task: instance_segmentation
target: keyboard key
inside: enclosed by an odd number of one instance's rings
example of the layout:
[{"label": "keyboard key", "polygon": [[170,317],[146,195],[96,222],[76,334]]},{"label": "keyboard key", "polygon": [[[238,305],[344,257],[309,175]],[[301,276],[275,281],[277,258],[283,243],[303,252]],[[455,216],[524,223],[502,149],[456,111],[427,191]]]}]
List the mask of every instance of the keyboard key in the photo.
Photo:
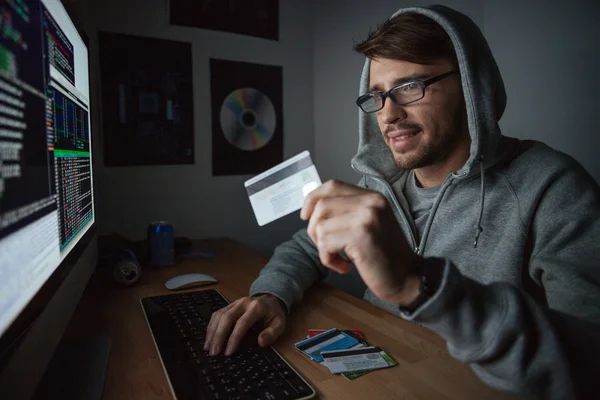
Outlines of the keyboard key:
[{"label": "keyboard key", "polygon": [[[254,380],[258,379],[261,375],[257,372],[255,372],[253,373],[248,375],[248,378]],[[266,379],[268,379],[267,377]]]},{"label": "keyboard key", "polygon": [[301,395],[305,395],[305,396],[311,393],[312,391],[309,386],[304,383],[301,379],[297,378],[293,378],[288,380],[288,383]]},{"label": "keyboard key", "polygon": [[244,376],[243,372],[242,372],[238,370],[231,374],[231,376],[232,378],[237,380],[238,379],[242,377],[243,376]]},{"label": "keyboard key", "polygon": [[226,367],[227,367],[227,371],[233,372],[238,370],[239,368],[237,364],[233,364],[228,366],[226,365],[223,366]]},{"label": "keyboard key", "polygon": [[283,370],[280,370],[279,372],[283,377],[287,379],[290,378],[295,375],[291,370],[287,369]]},{"label": "keyboard key", "polygon": [[232,380],[231,379],[227,377],[224,377],[219,380],[219,381],[221,384],[227,386],[231,384],[232,382]]},{"label": "keyboard key", "polygon": [[262,392],[259,398],[261,400],[272,400],[276,399],[276,395],[275,392],[268,390],[263,392]]},{"label": "keyboard key", "polygon": [[277,380],[282,379],[281,375],[279,375],[279,373],[275,371],[273,371],[268,374],[264,375],[269,380]]},{"label": "keyboard key", "polygon": [[293,398],[297,394],[294,390],[285,388],[287,389],[284,389],[280,391],[281,395],[285,398]]}]

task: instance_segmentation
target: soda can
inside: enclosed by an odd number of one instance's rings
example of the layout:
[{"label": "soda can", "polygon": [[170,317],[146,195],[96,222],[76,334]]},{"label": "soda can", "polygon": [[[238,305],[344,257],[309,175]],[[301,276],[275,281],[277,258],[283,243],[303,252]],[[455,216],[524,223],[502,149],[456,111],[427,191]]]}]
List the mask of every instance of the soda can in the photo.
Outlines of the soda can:
[{"label": "soda can", "polygon": [[151,266],[158,267],[163,267],[171,265],[174,263],[174,232],[173,227],[169,222],[163,221],[159,221],[150,223],[148,229],[148,241],[149,263]]},{"label": "soda can", "polygon": [[117,283],[126,286],[130,286],[136,283],[141,278],[141,267],[134,253],[128,249],[122,248],[120,252],[116,257],[117,261],[116,265],[113,271],[113,275]]}]

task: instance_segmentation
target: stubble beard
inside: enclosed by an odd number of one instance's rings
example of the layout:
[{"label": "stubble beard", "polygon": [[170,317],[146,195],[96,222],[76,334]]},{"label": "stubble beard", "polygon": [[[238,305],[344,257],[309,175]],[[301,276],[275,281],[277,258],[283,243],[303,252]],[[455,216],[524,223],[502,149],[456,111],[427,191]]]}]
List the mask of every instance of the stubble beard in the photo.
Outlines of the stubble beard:
[{"label": "stubble beard", "polygon": [[[468,135],[468,130],[466,122],[466,112],[463,105],[453,113],[446,123],[442,125],[446,127],[436,141],[419,144],[418,148],[400,152],[391,149],[396,165],[401,169],[412,170],[445,163],[452,155],[465,139],[465,134]],[[423,129],[419,134],[423,135]],[[415,153],[414,155],[409,153]]]}]

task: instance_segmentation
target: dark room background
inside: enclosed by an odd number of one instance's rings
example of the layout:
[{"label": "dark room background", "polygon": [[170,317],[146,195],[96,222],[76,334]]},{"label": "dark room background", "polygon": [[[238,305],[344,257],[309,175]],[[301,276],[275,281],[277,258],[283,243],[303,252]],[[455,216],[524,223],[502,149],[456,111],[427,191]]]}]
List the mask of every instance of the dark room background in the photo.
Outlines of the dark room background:
[{"label": "dark room background", "polygon": [[[322,179],[335,178],[355,183],[359,177],[350,167],[350,158],[356,153],[358,112],[355,102],[363,58],[352,50],[353,43],[365,38],[370,26],[376,25],[400,7],[429,4],[429,1],[353,0],[281,0],[279,6],[279,41],[228,33],[169,25],[167,0],[66,0],[76,12],[91,38],[92,99],[98,100],[97,30],[189,42],[192,46],[195,164],[171,166],[107,167],[103,166],[100,110],[97,102],[93,114],[98,221],[101,234],[119,232],[132,239],[143,239],[148,221],[167,220],[174,224],[176,235],[196,238],[228,236],[268,255],[274,247],[304,225],[296,213],[263,227],[257,225],[243,185],[251,175],[211,176],[210,58],[276,65],[283,67],[284,160],[304,150],[310,150]],[[600,51],[599,4],[592,0],[553,1],[531,0],[455,0],[438,2],[468,14],[482,29],[498,62],[508,92],[508,106],[500,125],[505,135],[540,140],[574,157],[600,182]],[[329,282],[360,296],[362,287],[356,276],[340,277],[332,273]]]}]

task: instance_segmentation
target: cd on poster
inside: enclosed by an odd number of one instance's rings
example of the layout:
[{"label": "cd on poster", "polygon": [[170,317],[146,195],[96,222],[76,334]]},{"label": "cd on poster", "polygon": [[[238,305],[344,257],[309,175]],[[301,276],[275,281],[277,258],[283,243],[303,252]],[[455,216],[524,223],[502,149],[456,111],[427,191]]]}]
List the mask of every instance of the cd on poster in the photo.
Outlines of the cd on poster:
[{"label": "cd on poster", "polygon": [[266,145],[273,137],[276,127],[276,114],[274,106],[268,97],[258,90],[251,88],[242,88],[233,91],[226,97],[221,107],[220,114],[220,122],[224,137],[232,145],[241,150],[247,151],[251,151],[259,149]]}]

